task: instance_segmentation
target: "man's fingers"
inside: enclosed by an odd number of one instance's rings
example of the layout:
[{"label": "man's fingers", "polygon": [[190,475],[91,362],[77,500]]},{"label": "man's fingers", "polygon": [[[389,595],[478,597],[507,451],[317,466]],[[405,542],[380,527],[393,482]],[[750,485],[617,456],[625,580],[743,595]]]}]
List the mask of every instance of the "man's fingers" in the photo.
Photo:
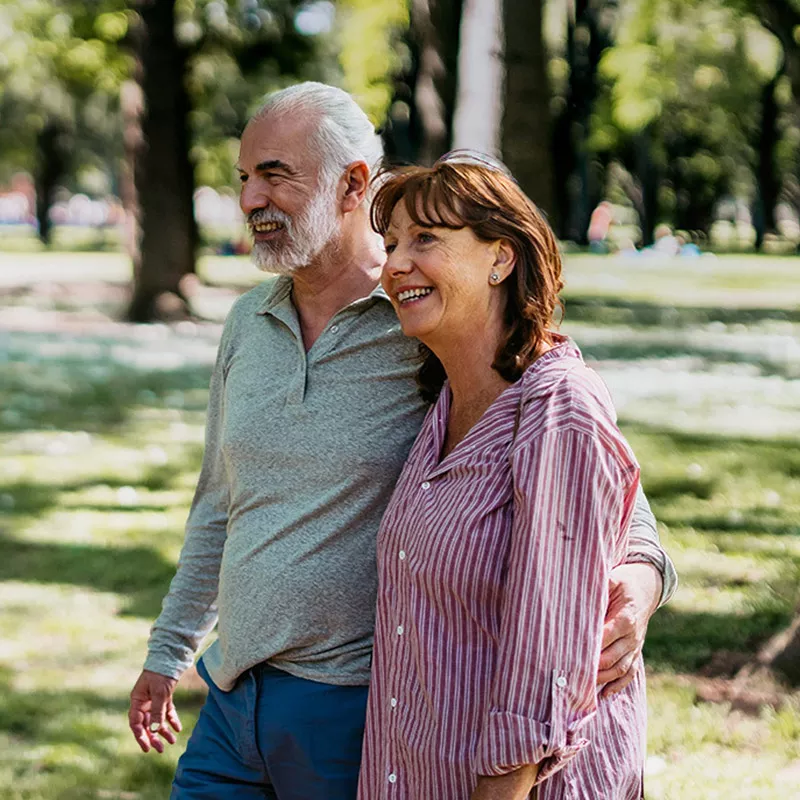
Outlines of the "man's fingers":
[{"label": "man's fingers", "polygon": [[143,724],[131,722],[130,727],[136,741],[142,751],[146,754],[151,749],[151,745],[149,737]]},{"label": "man's fingers", "polygon": [[599,665],[599,671],[603,672],[608,670],[628,655],[636,652],[637,648],[635,637],[629,636],[616,639],[613,643],[606,647],[601,651]]},{"label": "man's fingers", "polygon": [[172,702],[170,701],[167,711],[167,720],[174,731],[178,733],[182,731],[182,725],[176,710]]},{"label": "man's fingers", "polygon": [[601,697],[607,697],[619,692],[632,682],[638,670],[634,668],[628,670],[623,676],[606,684],[601,691]]},{"label": "man's fingers", "polygon": [[609,684],[623,677],[630,672],[639,654],[635,640],[631,637],[617,641],[609,648],[601,653],[600,662],[597,681],[598,685]]},{"label": "man's fingers", "polygon": [[632,614],[625,610],[622,610],[607,619],[603,626],[602,637],[602,649],[605,650],[618,640],[631,636],[635,636],[636,632],[636,621]]},{"label": "man's fingers", "polygon": [[153,749],[160,753],[164,752],[164,741],[172,745],[177,741],[173,731],[178,732],[182,729],[172,702],[172,690],[175,682],[162,676],[144,671],[131,692],[131,703],[129,711],[129,726],[141,750],[146,753]]}]

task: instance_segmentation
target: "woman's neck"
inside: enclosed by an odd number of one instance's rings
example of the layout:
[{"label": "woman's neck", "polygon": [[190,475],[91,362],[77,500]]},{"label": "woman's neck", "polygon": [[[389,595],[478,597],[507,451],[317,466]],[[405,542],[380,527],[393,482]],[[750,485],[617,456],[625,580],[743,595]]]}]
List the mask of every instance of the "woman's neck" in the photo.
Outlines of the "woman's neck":
[{"label": "woman's neck", "polygon": [[494,401],[510,384],[492,367],[501,338],[499,330],[495,336],[470,337],[469,341],[453,342],[447,347],[430,347],[440,360],[448,378],[452,397],[449,415],[447,435],[443,452],[444,457],[461,441]]}]

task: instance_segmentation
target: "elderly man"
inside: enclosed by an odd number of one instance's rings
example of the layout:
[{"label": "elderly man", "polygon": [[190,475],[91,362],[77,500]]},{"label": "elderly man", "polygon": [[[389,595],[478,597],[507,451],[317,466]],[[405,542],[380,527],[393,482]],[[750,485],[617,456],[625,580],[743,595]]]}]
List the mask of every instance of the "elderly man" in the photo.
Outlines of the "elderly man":
[{"label": "elderly man", "polygon": [[[240,152],[241,204],[254,239],[254,259],[260,268],[279,275],[240,297],[227,319],[211,384],[205,455],[178,568],[152,632],[145,667],[131,694],[130,727],[142,750],[162,750],[181,728],[171,697],[178,677],[191,663],[200,643],[218,620],[218,637],[197,665],[210,691],[175,777],[172,798],[279,798],[283,800],[344,800],[355,797],[370,664],[376,591],[375,538],[381,515],[425,412],[414,383],[416,345],[403,337],[389,301],[378,284],[384,253],[368,222],[369,173],[381,157],[380,143],[366,116],[346,93],[332,87],[307,82],[271,95],[243,132]],[[658,544],[653,518],[642,495],[634,523],[629,561],[613,574],[599,681],[611,692],[630,678],[625,674],[642,644],[649,615],[674,590],[674,570]]]}]

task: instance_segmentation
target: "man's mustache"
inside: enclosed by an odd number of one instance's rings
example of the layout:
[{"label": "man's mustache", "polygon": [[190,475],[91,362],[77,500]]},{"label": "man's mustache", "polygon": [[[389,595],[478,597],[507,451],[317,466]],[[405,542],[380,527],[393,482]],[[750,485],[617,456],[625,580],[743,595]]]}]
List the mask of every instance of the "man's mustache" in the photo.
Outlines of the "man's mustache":
[{"label": "man's mustache", "polygon": [[252,227],[252,225],[269,222],[282,222],[287,228],[291,223],[292,219],[291,216],[276,209],[260,208],[254,210],[247,215],[247,224]]}]

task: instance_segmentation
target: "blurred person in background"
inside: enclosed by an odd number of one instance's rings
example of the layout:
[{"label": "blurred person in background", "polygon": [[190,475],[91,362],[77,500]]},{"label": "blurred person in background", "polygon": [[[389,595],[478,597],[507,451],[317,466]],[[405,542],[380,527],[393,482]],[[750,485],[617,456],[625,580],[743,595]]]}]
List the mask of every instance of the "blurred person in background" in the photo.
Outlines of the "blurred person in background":
[{"label": "blurred person in background", "polygon": [[[210,691],[174,778],[172,798],[352,799],[356,793],[371,663],[377,581],[374,544],[382,513],[428,408],[415,384],[417,343],[403,336],[393,307],[378,282],[386,254],[368,219],[369,174],[381,157],[381,144],[368,118],[344,91],[320,84],[306,83],[270,95],[243,132],[240,151],[241,205],[254,240],[253,258],[260,268],[277,274],[238,299],[226,321],[211,384],[204,460],[176,573],[151,634],[144,668],[131,693],[129,725],[142,751],[162,751],[181,728],[172,698],[176,683],[215,624],[219,635],[197,664]],[[652,513],[640,494],[626,563],[609,576],[607,618],[598,680],[615,692],[634,679],[649,617],[675,588],[674,569],[659,545]]]},{"label": "blurred person in background", "polygon": [[642,798],[646,731],[645,667],[637,656],[634,679],[616,695],[603,697],[597,685],[609,576],[628,557],[628,530],[639,484],[639,468],[619,429],[608,390],[571,341],[551,329],[563,282],[558,244],[547,223],[501,163],[468,151],[454,151],[429,168],[409,167],[393,172],[380,186],[372,210],[374,228],[383,235],[387,257],[381,279],[406,335],[417,338],[426,349],[418,380],[431,406],[383,518],[377,542],[379,583],[373,663],[359,793],[361,800],[394,797],[404,800],[525,800],[536,785],[538,800],[638,800]]}]

